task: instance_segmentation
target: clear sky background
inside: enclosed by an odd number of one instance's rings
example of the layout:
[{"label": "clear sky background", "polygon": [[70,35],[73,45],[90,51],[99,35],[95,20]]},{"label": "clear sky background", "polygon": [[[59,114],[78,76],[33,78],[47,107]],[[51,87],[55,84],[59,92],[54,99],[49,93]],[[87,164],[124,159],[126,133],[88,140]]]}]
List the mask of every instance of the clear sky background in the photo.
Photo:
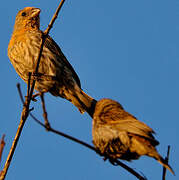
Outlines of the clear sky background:
[{"label": "clear sky background", "polygon": [[[179,128],[179,50],[179,2],[176,0],[117,0],[113,1],[103,0],[92,0],[88,1],[80,0],[66,0],[61,12],[50,34],[59,45],[69,61],[75,69],[81,80],[83,90],[98,100],[104,97],[113,99],[118,101],[123,105],[126,110],[151,127],[157,132],[155,138],[161,142],[157,149],[163,157],[166,155],[168,145],[171,145],[170,163],[176,173],[175,178],[171,173],[167,172],[167,180],[171,180],[178,179],[179,166],[177,164],[179,157],[179,140],[177,139]],[[32,119],[28,118],[14,156],[6,180],[28,179],[26,180],[53,179],[73,180],[77,179],[82,180],[101,179],[106,180],[127,179],[133,180],[137,179],[120,167],[114,167],[108,162],[103,162],[102,158],[89,149],[54,134],[47,132]],[[20,82],[24,93],[26,93],[26,85],[18,76],[12,66],[7,56],[7,48],[12,32],[16,14],[21,9],[27,6],[32,6],[41,8],[41,29],[44,30],[48,24],[59,3],[59,0],[30,0],[28,1],[20,0],[14,1],[2,1],[0,8],[1,26],[0,30],[1,36],[0,50],[1,55],[0,78],[1,76],[0,101],[0,137],[4,132],[6,135],[6,143],[1,168],[4,163],[15,135],[20,118],[22,107],[16,87],[16,83]],[[91,126],[92,122],[87,113],[81,115],[77,109],[72,104],[61,98],[56,98],[49,94],[45,95],[49,119],[53,127],[87,142],[92,144]],[[143,157],[138,160],[127,164],[134,168],[138,171],[143,172],[148,179],[161,179],[162,167],[157,161],[147,157]],[[32,105],[35,109],[33,113],[41,120],[43,121],[40,100]]]}]

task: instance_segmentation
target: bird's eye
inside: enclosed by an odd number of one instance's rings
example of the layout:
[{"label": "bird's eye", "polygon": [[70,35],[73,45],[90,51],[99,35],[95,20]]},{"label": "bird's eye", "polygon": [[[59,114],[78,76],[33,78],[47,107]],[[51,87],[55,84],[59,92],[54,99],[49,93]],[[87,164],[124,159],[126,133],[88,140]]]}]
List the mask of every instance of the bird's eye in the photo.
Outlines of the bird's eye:
[{"label": "bird's eye", "polygon": [[22,14],[22,16],[26,16],[26,12],[22,12],[21,16]]}]

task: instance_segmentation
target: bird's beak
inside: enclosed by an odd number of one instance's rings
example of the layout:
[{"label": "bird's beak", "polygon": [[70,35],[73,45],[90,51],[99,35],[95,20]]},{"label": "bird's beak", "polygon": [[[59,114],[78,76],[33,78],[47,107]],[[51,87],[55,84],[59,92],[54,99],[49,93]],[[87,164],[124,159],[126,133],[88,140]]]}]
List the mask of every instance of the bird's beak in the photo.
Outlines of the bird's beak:
[{"label": "bird's beak", "polygon": [[38,8],[34,8],[32,11],[31,17],[35,17],[39,15],[41,10]]}]

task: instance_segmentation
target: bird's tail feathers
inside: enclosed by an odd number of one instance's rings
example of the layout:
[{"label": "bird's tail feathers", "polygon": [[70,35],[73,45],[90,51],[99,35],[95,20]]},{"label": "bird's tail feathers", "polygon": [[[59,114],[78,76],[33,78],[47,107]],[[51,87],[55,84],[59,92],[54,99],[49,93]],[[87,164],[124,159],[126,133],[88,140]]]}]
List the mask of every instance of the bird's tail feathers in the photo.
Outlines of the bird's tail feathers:
[{"label": "bird's tail feathers", "polygon": [[158,153],[154,158],[161,164],[162,164],[162,166],[169,170],[174,176],[175,174],[172,168],[166,161],[166,160],[162,158]]},{"label": "bird's tail feathers", "polygon": [[82,89],[78,95],[79,101],[81,105],[82,103],[82,105],[87,113],[88,113],[92,118],[94,113],[95,107],[95,106],[97,102],[95,99],[88,95],[87,95]]},{"label": "bird's tail feathers", "polygon": [[96,104],[96,100],[91,97],[88,95],[76,85],[73,90],[64,90],[63,93],[64,94],[66,99],[67,99],[73,104],[77,107],[82,114],[86,111],[92,118],[94,111],[94,109]]}]

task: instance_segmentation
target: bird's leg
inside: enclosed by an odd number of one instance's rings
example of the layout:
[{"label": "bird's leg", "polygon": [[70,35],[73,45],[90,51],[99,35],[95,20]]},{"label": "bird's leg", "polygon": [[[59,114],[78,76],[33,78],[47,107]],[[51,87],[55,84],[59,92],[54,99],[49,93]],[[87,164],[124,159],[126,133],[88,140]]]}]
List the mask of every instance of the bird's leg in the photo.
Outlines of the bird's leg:
[{"label": "bird's leg", "polygon": [[45,91],[39,92],[38,92],[32,95],[31,100],[35,102],[37,101],[35,98],[42,95],[43,94],[47,92],[48,91],[43,90]]},{"label": "bird's leg", "polygon": [[39,96],[41,96],[42,93],[38,93],[40,92],[33,94],[31,100],[35,102],[38,100],[34,99]]},{"label": "bird's leg", "polygon": [[[27,92],[27,96],[25,96],[25,98],[29,98],[29,95],[31,87],[30,84],[31,84],[31,80],[39,80],[39,79],[41,75],[42,74],[31,72],[29,72],[28,75]],[[31,100],[36,102],[37,100],[34,98],[40,95],[42,93],[37,93],[33,95],[32,94]]]},{"label": "bird's leg", "polygon": [[[32,78],[30,78],[34,75],[33,74],[32,72],[29,72],[28,76],[27,89],[27,96],[25,96],[26,100],[27,98],[31,98],[29,97],[30,93],[31,85],[30,87],[31,81]],[[40,95],[42,93],[37,93],[33,95],[32,94],[31,100],[35,102],[38,101],[34,98]]]},{"label": "bird's leg", "polygon": [[116,159],[114,159],[108,155],[104,152],[102,153],[100,150],[96,149],[96,153],[100,155],[101,156],[103,156],[103,159],[104,161],[109,160],[110,163],[115,166],[119,166],[118,165],[115,160]]},{"label": "bird's leg", "polygon": [[114,159],[106,154],[105,153],[103,154],[100,153],[101,156],[104,156],[103,159],[105,161],[108,159],[111,164],[115,166],[119,166],[118,165],[115,160],[116,159]]},{"label": "bird's leg", "polygon": [[45,105],[44,97],[44,93],[41,93],[40,95],[41,99],[43,112],[43,116],[45,121],[45,125],[47,132],[50,128],[50,124],[48,120],[47,113]]},{"label": "bird's leg", "polygon": [[[41,93],[34,93],[36,94],[32,95],[31,100],[35,102],[38,100],[35,99],[36,97],[41,95]],[[25,96],[26,99],[28,96]]]}]

